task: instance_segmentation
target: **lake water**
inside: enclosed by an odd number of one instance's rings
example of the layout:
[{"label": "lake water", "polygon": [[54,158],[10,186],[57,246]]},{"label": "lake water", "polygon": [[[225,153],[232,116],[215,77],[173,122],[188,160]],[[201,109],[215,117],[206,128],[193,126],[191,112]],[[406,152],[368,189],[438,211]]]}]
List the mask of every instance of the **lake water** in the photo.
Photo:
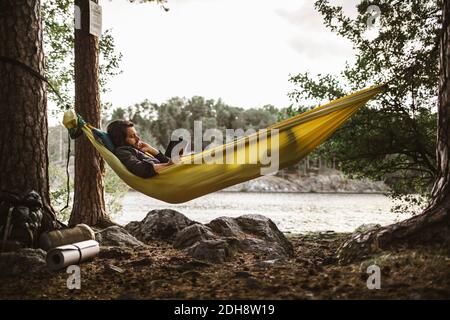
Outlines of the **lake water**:
[{"label": "lake water", "polygon": [[219,216],[228,216],[235,217],[245,214],[262,214],[273,220],[281,231],[285,232],[300,233],[311,231],[325,231],[330,230],[338,232],[351,232],[360,225],[372,223],[387,225],[404,219],[410,216],[405,214],[401,215],[390,212],[391,200],[382,194],[331,194],[309,193],[263,193],[241,192],[216,192],[190,201],[182,204],[169,204],[130,190],[123,201],[123,211],[113,218],[120,224],[125,224],[131,221],[141,221],[150,210],[167,208],[177,210],[191,219],[202,223],[206,223]]}]

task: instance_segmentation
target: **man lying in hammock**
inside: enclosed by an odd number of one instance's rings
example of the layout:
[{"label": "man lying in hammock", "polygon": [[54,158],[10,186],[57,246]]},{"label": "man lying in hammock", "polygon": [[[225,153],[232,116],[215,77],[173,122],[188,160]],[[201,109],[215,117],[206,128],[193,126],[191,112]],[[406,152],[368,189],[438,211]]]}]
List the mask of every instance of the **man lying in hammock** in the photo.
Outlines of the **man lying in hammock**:
[{"label": "man lying in hammock", "polygon": [[[115,147],[114,153],[130,172],[137,176],[144,178],[148,178],[156,175],[163,168],[173,164],[174,162],[167,156],[169,149],[166,151],[166,156],[158,150],[147,143],[141,141],[139,136],[136,131],[132,122],[125,120],[115,120],[108,125],[107,130],[109,136]],[[168,145],[173,147],[173,143]]]}]

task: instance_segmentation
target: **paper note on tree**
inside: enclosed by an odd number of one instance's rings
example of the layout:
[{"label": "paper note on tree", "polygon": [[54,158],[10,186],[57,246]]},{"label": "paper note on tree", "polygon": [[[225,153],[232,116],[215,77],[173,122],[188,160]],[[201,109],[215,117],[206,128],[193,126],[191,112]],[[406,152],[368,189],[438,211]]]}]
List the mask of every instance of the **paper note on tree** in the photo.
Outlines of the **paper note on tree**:
[{"label": "paper note on tree", "polygon": [[90,15],[89,13],[90,20],[89,33],[95,36],[100,37],[102,32],[102,7],[96,3],[92,1],[90,1],[90,11],[89,9]]}]

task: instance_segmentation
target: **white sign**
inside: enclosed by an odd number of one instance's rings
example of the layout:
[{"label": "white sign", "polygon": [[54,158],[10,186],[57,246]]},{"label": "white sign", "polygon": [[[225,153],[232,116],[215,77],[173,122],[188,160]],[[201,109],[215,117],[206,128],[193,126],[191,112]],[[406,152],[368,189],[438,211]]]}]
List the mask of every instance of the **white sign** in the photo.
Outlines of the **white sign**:
[{"label": "white sign", "polygon": [[89,16],[90,20],[89,33],[95,36],[100,37],[102,32],[102,7],[94,2],[89,0],[90,4]]}]

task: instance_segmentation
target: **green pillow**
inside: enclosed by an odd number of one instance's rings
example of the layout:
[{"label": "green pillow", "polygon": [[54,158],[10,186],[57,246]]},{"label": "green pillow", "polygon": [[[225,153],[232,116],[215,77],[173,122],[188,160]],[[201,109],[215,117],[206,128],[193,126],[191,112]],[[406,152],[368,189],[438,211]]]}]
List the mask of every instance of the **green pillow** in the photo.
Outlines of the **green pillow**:
[{"label": "green pillow", "polygon": [[92,131],[94,135],[109,151],[114,152],[115,147],[109,136],[107,132],[102,131],[98,129],[93,128]]}]

